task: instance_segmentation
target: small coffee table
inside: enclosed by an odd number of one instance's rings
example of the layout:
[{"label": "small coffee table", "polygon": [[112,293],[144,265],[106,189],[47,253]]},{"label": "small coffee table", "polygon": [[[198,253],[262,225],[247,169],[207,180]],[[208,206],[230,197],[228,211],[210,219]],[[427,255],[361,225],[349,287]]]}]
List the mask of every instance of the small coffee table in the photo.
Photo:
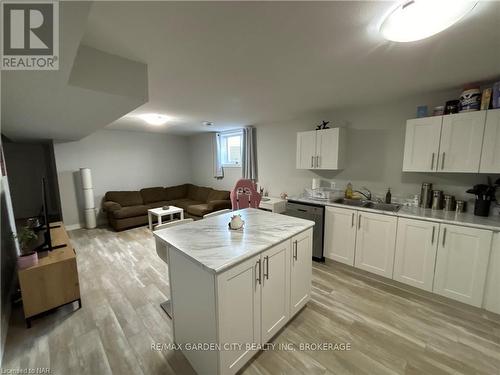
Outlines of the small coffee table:
[{"label": "small coffee table", "polygon": [[149,229],[152,231],[153,229],[153,215],[157,217],[158,225],[162,224],[162,217],[165,216],[169,215],[171,221],[173,218],[173,214],[175,214],[179,213],[180,215],[180,220],[184,219],[184,213],[182,208],[180,208],[173,206],[169,206],[169,210],[166,210],[161,207],[157,208],[149,209],[148,212]]}]

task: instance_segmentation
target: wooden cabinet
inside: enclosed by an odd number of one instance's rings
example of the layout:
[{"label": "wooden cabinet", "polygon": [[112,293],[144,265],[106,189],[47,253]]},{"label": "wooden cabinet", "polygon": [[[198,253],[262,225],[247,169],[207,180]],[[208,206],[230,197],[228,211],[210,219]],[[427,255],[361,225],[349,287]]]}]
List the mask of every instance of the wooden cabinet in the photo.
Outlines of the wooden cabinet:
[{"label": "wooden cabinet", "polygon": [[311,286],[312,264],[312,228],[293,237],[292,240],[290,276],[290,316],[294,315],[310,300]]},{"label": "wooden cabinet", "polygon": [[398,219],[396,247],[393,278],[398,281],[409,285],[429,291],[433,289],[434,272],[439,232],[439,224],[433,222],[401,218]]},{"label": "wooden cabinet", "polygon": [[449,115],[443,117],[440,145],[440,154],[438,166],[438,171],[443,172],[464,172],[477,173],[479,170],[486,115],[486,111],[479,111],[475,112],[463,113]]},{"label": "wooden cabinet", "polygon": [[290,253],[291,241],[288,240],[262,253],[262,277],[261,308],[261,335],[263,344],[268,341],[285,325],[289,318],[290,312]]},{"label": "wooden cabinet", "polygon": [[487,111],[481,158],[479,173],[500,173],[500,109]]},{"label": "wooden cabinet", "polygon": [[341,128],[302,132],[297,133],[297,144],[296,165],[297,169],[313,169],[334,170],[343,168],[343,160],[345,152],[345,129]]},{"label": "wooden cabinet", "polygon": [[492,239],[492,233],[491,231],[446,224],[441,224],[436,262],[433,291],[439,294],[474,306],[481,307],[483,299],[484,290]]},{"label": "wooden cabinet", "polygon": [[387,277],[392,278],[397,224],[397,218],[392,216],[363,212],[359,211],[358,218],[356,239],[355,262],[355,267]]},{"label": "wooden cabinet", "polygon": [[[220,352],[220,365],[223,373],[234,373],[255,354],[256,350],[246,347],[246,344],[261,344],[261,282],[262,276],[261,259],[260,255],[241,263],[220,275],[217,279],[219,306],[219,339],[221,344],[242,344],[241,348],[235,346],[232,350],[225,350]],[[178,299],[174,299],[174,307]]]},{"label": "wooden cabinet", "polygon": [[324,256],[330,259],[353,266],[354,264],[355,247],[356,239],[356,225],[358,212],[354,210],[334,207],[326,207],[325,212],[324,247]]},{"label": "wooden cabinet", "polygon": [[483,307],[487,310],[500,314],[500,232],[498,232],[493,234],[493,240],[486,282],[484,300]]},{"label": "wooden cabinet", "polygon": [[430,117],[408,120],[406,126],[406,133],[404,151],[403,171],[424,172],[435,171],[437,167],[437,160],[439,152],[439,146],[443,116]]}]

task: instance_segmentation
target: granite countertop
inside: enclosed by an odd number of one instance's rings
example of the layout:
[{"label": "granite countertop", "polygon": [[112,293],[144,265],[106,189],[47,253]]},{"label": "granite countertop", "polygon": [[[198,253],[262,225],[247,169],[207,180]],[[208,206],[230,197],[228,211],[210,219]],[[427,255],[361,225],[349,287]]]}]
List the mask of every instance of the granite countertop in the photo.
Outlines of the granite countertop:
[{"label": "granite countertop", "polygon": [[[211,272],[218,273],[279,243],[305,230],[314,226],[314,222],[289,216],[249,208],[161,230],[154,232],[155,236],[169,244]],[[228,224],[232,215],[240,214],[245,223],[244,229],[236,231],[228,230]]]},{"label": "granite countertop", "polygon": [[416,207],[402,206],[397,212],[391,212],[367,208],[361,207],[355,207],[323,200],[300,197],[290,197],[288,200],[294,202],[309,203],[317,205],[338,207],[362,211],[371,212],[399,217],[424,220],[442,223],[460,225],[464,226],[490,230],[500,233],[500,215],[491,215],[488,217],[475,216],[471,213],[467,212],[458,214],[454,211],[434,210]]}]

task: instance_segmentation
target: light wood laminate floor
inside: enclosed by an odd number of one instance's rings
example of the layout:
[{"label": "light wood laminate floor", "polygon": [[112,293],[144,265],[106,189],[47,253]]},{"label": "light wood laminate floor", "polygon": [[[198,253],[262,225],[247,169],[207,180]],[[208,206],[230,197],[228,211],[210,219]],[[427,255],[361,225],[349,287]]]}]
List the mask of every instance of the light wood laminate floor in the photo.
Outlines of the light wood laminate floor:
[{"label": "light wood laminate floor", "polygon": [[[301,343],[350,343],[351,351],[265,351],[256,356],[242,371],[247,374],[500,374],[500,320],[498,316],[467,308],[455,308],[448,305],[357,274],[342,265],[314,263],[312,301],[274,338],[273,343],[292,343],[298,348]],[[53,374],[194,374],[192,368],[180,352],[151,350],[151,343],[172,343],[171,323],[159,305],[166,299],[168,292],[167,266],[156,256],[152,235],[146,226],[118,233],[105,229],[71,231],[70,235],[77,252],[83,308],[73,312],[73,307],[68,306],[34,321],[31,329],[25,329],[21,308],[13,310],[2,368],[50,368]]]}]

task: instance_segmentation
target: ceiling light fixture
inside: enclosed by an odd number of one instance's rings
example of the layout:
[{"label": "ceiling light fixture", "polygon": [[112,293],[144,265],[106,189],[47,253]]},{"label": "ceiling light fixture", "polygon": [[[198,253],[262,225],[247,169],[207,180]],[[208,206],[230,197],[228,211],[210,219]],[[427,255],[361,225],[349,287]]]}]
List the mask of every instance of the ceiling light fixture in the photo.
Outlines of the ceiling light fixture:
[{"label": "ceiling light fixture", "polygon": [[203,124],[205,126],[209,127],[213,126],[213,122],[207,121],[203,121],[202,125]]},{"label": "ceiling light fixture", "polygon": [[165,124],[165,123],[171,119],[168,116],[160,114],[154,113],[146,113],[148,114],[143,114],[136,116],[139,118],[152,125],[157,125],[157,126]]},{"label": "ceiling light fixture", "polygon": [[409,42],[424,39],[436,34],[450,27],[461,19],[475,7],[478,1],[462,0],[407,0],[399,3],[396,7],[391,9],[382,22],[380,30],[385,39],[397,42]]}]

